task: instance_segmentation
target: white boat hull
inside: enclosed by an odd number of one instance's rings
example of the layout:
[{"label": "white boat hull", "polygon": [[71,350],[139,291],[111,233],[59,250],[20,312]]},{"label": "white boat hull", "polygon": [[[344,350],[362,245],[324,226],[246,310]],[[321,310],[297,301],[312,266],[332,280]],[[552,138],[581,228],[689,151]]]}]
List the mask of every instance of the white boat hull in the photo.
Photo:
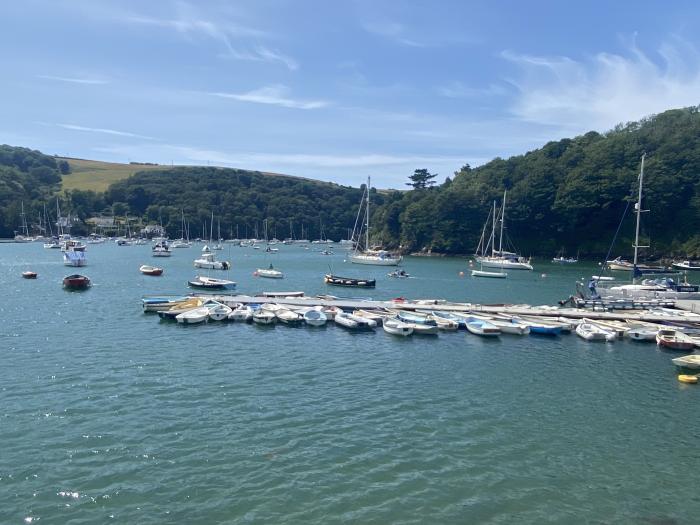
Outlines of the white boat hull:
[{"label": "white boat hull", "polygon": [[532,265],[526,262],[516,261],[507,259],[493,258],[477,258],[477,262],[483,267],[490,268],[497,268],[503,270],[533,270]]},{"label": "white boat hull", "polygon": [[472,270],[471,274],[473,278],[474,277],[497,278],[506,278],[508,273],[502,272],[491,272],[479,270]]},{"label": "white boat hull", "polygon": [[413,333],[414,329],[410,324],[401,322],[400,321],[388,319],[384,321],[383,326],[384,331],[388,333],[393,335],[404,336],[409,336]]},{"label": "white boat hull", "polygon": [[365,255],[359,254],[357,255],[353,255],[349,257],[351,263],[368,265],[389,266],[397,266],[401,262],[402,258],[400,257],[382,257],[370,255]]}]

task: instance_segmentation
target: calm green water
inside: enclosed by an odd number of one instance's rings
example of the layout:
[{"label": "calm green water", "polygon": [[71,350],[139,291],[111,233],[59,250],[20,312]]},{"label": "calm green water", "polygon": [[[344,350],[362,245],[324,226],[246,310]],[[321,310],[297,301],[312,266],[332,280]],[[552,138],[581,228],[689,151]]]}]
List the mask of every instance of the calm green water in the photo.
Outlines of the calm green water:
[{"label": "calm green water", "polygon": [[[0,244],[1,327],[0,332],[0,523],[165,523],[699,523],[700,386],[678,384],[669,355],[650,345],[621,342],[607,345],[587,343],[572,335],[554,338],[502,336],[500,341],[487,341],[459,332],[432,338],[396,338],[383,333],[352,333],[335,326],[317,329],[228,324],[182,327],[141,312],[139,299],[143,293],[184,292],[198,248],[177,250],[171,259],[152,259],[149,246],[118,247],[113,244],[88,247],[89,266],[81,271],[93,279],[93,288],[80,294],[62,291],[60,281],[68,273],[57,250],[45,250],[38,244]],[[512,272],[508,281],[476,280],[458,275],[467,270],[465,260],[408,258],[403,267],[416,278],[397,281],[386,277],[386,269],[344,264],[342,253],[331,257],[309,250],[282,246],[272,257],[248,248],[228,248],[220,255],[233,261],[232,277],[242,292],[300,289],[310,293],[329,292],[321,280],[330,263],[338,274],[377,276],[378,286],[371,297],[437,297],[463,301],[552,303],[571,294],[574,279],[591,275],[593,265],[559,268],[542,261],[533,272]],[[272,261],[289,276],[282,281],[256,279],[251,272]],[[145,262],[165,267],[163,278],[142,277],[137,267]],[[18,274],[29,267],[40,273],[37,281],[22,280]]]}]

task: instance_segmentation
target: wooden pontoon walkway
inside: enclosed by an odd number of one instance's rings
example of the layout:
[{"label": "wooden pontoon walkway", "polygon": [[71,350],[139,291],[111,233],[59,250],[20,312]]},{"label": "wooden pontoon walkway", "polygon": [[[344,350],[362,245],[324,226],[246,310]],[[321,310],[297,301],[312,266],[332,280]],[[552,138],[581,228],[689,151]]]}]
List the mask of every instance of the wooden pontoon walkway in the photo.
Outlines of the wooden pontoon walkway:
[{"label": "wooden pontoon walkway", "polygon": [[303,296],[285,297],[278,295],[272,297],[261,295],[257,296],[243,295],[200,294],[195,295],[214,299],[228,304],[237,303],[249,304],[276,303],[298,306],[336,306],[344,310],[388,308],[410,310],[430,310],[452,312],[468,312],[494,314],[542,316],[547,317],[565,317],[575,319],[585,318],[601,320],[634,320],[650,322],[679,323],[700,323],[700,315],[679,309],[677,313],[666,310],[662,313],[645,310],[602,311],[574,308],[547,306],[535,306],[520,304],[495,304],[489,305],[449,302],[441,300],[419,300],[387,301],[379,300],[344,298],[335,298],[328,296],[311,297]]}]

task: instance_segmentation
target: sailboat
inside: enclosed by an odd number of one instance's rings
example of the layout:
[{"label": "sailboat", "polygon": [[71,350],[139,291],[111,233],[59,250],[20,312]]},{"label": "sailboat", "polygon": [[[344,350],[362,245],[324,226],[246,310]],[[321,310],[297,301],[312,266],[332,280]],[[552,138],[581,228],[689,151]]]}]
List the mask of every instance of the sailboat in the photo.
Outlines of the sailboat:
[{"label": "sailboat", "polygon": [[[284,278],[283,272],[274,268],[273,264],[270,262],[268,268],[258,268],[254,273],[254,275],[259,277],[279,279]],[[268,243],[268,220],[266,219],[262,222],[264,222],[264,232],[266,246]],[[272,251],[268,245],[267,250],[268,253]]]},{"label": "sailboat", "polygon": [[[202,249],[200,257],[194,260],[194,267],[207,269],[228,270],[231,266],[228,261],[217,261],[214,253],[211,252],[208,245],[205,245]],[[210,230],[210,244],[213,236],[213,211],[212,216]]]},{"label": "sailboat", "polygon": [[20,227],[22,234],[16,234],[13,241],[20,243],[32,242],[34,240],[30,236],[28,226],[24,209],[23,200],[21,203],[21,221],[22,223]]},{"label": "sailboat", "polygon": [[[489,245],[492,247],[492,255],[494,251],[493,247],[495,240],[496,208],[496,204],[494,200],[493,207],[492,229],[490,237],[487,244],[484,246],[486,228],[489,221],[488,217],[484,226],[480,240],[479,245],[476,250],[477,254],[477,260],[479,260],[478,253],[481,248],[482,255],[488,252]],[[506,278],[508,273],[501,271],[502,272],[483,271],[483,262],[479,261],[481,265],[480,270],[471,270],[471,277],[500,278]]]},{"label": "sailboat", "polygon": [[[504,190],[503,202],[501,210],[500,225],[499,248],[495,250],[494,242],[491,243],[491,254],[486,256],[483,252],[481,255],[477,254],[476,259],[483,267],[516,270],[533,270],[530,260],[520,256],[516,253],[503,250],[503,232],[504,228],[507,190]],[[494,219],[494,234],[495,232],[495,217]]]},{"label": "sailboat", "polygon": [[[355,251],[349,258],[350,262],[358,264],[389,266],[395,266],[401,263],[402,257],[393,255],[387,251],[383,250],[374,250],[370,248],[369,239],[370,201],[370,179],[368,176],[367,185],[363,197],[365,197],[365,222],[364,226],[365,232],[365,251],[359,251],[359,239],[361,236],[362,226],[358,235],[358,242],[355,243]],[[362,208],[362,201],[358,213],[358,219]]]},{"label": "sailboat", "polygon": [[189,234],[188,229],[186,225],[184,214],[184,208],[181,211],[181,238],[174,241],[171,245],[172,248],[188,248],[192,246],[189,240]]},{"label": "sailboat", "polygon": [[627,265],[631,266],[632,274],[632,284],[616,285],[609,288],[595,289],[598,283],[596,279],[589,283],[589,289],[594,293],[606,298],[680,299],[700,299],[700,286],[687,283],[677,283],[672,279],[668,278],[664,279],[638,281],[646,273],[668,273],[665,269],[638,264],[639,254],[639,249],[648,247],[639,244],[639,238],[641,219],[641,214],[647,210],[642,210],[642,203],[644,172],[645,152],[642,156],[640,169],[637,201],[635,205],[636,220],[633,263],[625,262],[625,270]]}]

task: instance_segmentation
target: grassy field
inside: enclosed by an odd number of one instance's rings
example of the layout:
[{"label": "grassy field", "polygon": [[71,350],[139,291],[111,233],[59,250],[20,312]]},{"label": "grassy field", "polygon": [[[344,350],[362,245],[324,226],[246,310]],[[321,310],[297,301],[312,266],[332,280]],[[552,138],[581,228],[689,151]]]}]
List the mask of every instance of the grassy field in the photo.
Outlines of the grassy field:
[{"label": "grassy field", "polygon": [[162,166],[131,164],[114,163],[90,160],[67,158],[57,160],[66,160],[69,164],[71,168],[71,173],[63,176],[63,181],[62,185],[64,190],[70,190],[75,189],[102,192],[106,190],[110,184],[128,177],[139,171],[165,169],[171,166]]}]

